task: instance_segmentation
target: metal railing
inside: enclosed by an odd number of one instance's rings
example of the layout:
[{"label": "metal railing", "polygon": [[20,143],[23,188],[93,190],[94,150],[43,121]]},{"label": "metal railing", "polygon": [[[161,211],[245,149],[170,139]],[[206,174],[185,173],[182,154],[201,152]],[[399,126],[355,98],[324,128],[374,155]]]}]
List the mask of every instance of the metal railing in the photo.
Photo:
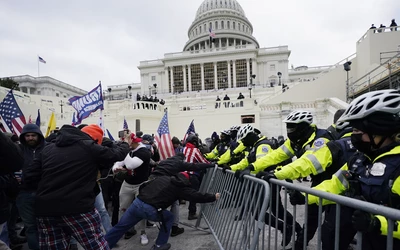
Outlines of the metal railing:
[{"label": "metal railing", "polygon": [[349,87],[350,96],[353,96],[368,89],[368,91],[383,79],[390,76],[394,73],[400,70],[400,51],[393,56],[386,60],[378,66],[374,68],[369,72],[361,77],[357,80],[352,83]]},{"label": "metal railing", "polygon": [[[291,239],[293,249],[295,249],[296,224],[304,222],[303,249],[307,249],[307,231],[309,219],[309,205],[301,206],[293,206],[288,203],[289,193],[294,190],[305,193],[305,202],[308,203],[308,195],[313,195],[319,197],[318,212],[318,227],[315,238],[310,241],[309,249],[322,249],[322,226],[323,219],[322,214],[326,206],[321,205],[324,199],[332,201],[335,212],[334,243],[333,249],[338,250],[340,242],[341,224],[349,225],[349,221],[341,221],[341,211],[352,208],[368,212],[372,214],[384,216],[388,220],[387,250],[394,250],[393,237],[393,229],[396,221],[400,221],[400,210],[387,207],[352,198],[316,190],[306,186],[273,179],[270,181],[271,185],[264,181],[251,176],[244,176],[244,181],[240,182],[234,176],[234,172],[228,170],[224,174],[221,168],[207,170],[200,188],[201,192],[221,193],[221,197],[218,202],[210,204],[202,204],[199,217],[194,228],[198,228],[203,219],[208,226],[208,230],[212,233],[220,249],[247,249],[251,250],[260,249],[281,249],[284,242],[287,238]],[[274,215],[278,214],[278,199],[274,207],[269,207],[273,197],[282,198],[283,209],[290,212],[293,216],[293,225],[288,225],[286,212],[283,218],[277,219]],[[357,242],[355,246],[358,250],[362,250],[363,235],[360,231],[355,236]],[[283,187],[281,192],[279,188],[274,188],[275,185]],[[270,190],[275,190],[276,195],[272,194]],[[400,240],[396,238],[396,244],[399,244]],[[282,244],[277,242],[282,238]],[[280,230],[278,224],[282,225]]]}]

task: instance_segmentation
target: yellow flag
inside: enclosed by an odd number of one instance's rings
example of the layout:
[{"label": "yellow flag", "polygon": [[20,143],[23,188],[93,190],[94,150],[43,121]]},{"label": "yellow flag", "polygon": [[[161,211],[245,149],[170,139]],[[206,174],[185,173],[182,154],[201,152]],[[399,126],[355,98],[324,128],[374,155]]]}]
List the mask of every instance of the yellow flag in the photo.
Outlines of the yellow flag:
[{"label": "yellow flag", "polygon": [[46,138],[50,133],[50,132],[56,129],[56,121],[54,112],[52,112],[48,125],[45,136]]}]

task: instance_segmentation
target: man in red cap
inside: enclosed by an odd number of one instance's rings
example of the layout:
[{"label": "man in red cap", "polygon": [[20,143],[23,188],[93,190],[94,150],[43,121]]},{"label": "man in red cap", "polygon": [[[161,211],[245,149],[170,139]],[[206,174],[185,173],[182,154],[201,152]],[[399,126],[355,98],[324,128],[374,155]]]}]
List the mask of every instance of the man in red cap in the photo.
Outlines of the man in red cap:
[{"label": "man in red cap", "polygon": [[[119,194],[120,209],[119,212],[119,219],[120,219],[136,197],[139,195],[139,187],[143,182],[147,181],[150,173],[150,163],[151,153],[142,142],[142,138],[137,137],[133,132],[129,135],[131,151],[126,156],[124,160],[119,162],[116,162],[113,167],[113,171],[116,172],[123,170],[127,170],[127,173],[122,184]],[[142,220],[139,225],[141,232],[140,241],[142,245],[147,245],[149,242],[145,231],[146,227],[146,221]],[[125,234],[125,239],[129,239],[136,234],[136,230],[133,228]]]},{"label": "man in red cap", "polygon": [[32,164],[25,171],[25,183],[28,187],[37,188],[35,206],[39,232],[39,243],[40,249],[66,249],[72,235],[85,249],[101,250],[110,248],[102,235],[100,217],[94,207],[95,199],[100,190],[96,181],[100,163],[111,163],[124,159],[129,150],[128,143],[122,143],[111,148],[98,145],[102,142],[103,132],[98,125],[89,125],[81,130],[69,125],[63,125],[53,142],[46,145],[40,154],[36,156]]}]

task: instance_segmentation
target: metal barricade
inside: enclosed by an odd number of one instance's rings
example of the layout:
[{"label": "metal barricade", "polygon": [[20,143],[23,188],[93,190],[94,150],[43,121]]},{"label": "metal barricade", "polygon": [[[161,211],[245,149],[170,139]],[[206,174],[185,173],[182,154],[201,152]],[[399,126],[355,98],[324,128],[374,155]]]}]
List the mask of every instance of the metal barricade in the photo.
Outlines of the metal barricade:
[{"label": "metal barricade", "polygon": [[[291,239],[292,246],[288,245],[286,247],[295,250],[296,230],[296,221],[302,226],[304,231],[301,249],[322,249],[323,242],[321,225],[324,221],[322,215],[327,207],[322,205],[322,199],[331,200],[335,218],[334,231],[331,239],[332,245],[323,248],[337,250],[348,249],[340,245],[339,237],[342,223],[349,225],[349,221],[342,221],[341,213],[347,209],[352,208],[368,212],[375,215],[383,215],[388,221],[387,250],[396,250],[393,246],[393,229],[396,225],[396,221],[400,221],[400,210],[395,209],[343,196],[315,190],[305,185],[294,184],[284,181],[272,179],[271,184],[251,176],[245,176],[243,183],[236,179],[233,172],[228,170],[224,174],[221,168],[209,169],[204,177],[200,188],[201,192],[221,193],[221,197],[218,202],[210,204],[202,204],[196,225],[198,229],[202,219],[206,222],[208,229],[213,235],[219,248],[230,250],[239,249],[258,250],[281,249],[285,243],[285,239]],[[305,199],[306,205],[292,206],[289,202],[289,193],[295,190],[306,194]],[[309,227],[309,209],[315,210],[317,224],[316,233],[312,232],[310,243],[307,247],[307,231]],[[353,245],[354,249],[362,250],[362,233],[358,231],[355,237],[357,244]],[[308,195],[313,195],[319,197],[319,204],[314,206],[307,205],[308,201]],[[282,208],[293,216],[293,225],[288,225],[287,213],[282,214],[278,213]],[[272,197],[281,198],[282,203],[272,201]],[[278,186],[283,188],[274,188]]]},{"label": "metal barricade", "polygon": [[269,201],[269,184],[252,176],[245,176],[244,181],[240,182],[234,176],[234,172],[230,171],[222,172],[221,168],[209,169],[203,179],[200,191],[204,192],[221,193],[221,196],[217,203],[209,204],[202,204],[198,220],[196,222],[196,228],[200,225],[201,220],[205,221],[214,237],[220,249],[227,249],[231,250],[238,249],[255,249],[259,247],[259,234],[264,228],[264,223],[265,211],[267,210]]},{"label": "metal barricade", "polygon": [[[400,210],[391,208],[344,196],[329,193],[317,190],[301,185],[289,183],[289,182],[273,179],[270,181],[272,185],[284,186],[284,190],[282,191],[283,197],[283,206],[285,210],[288,209],[293,213],[294,220],[292,221],[295,223],[298,211],[303,211],[303,207],[304,207],[304,214],[299,214],[305,216],[298,222],[304,222],[304,238],[302,248],[305,249],[322,249],[322,231],[321,226],[323,221],[322,214],[326,206],[321,205],[324,198],[325,199],[331,201],[335,210],[334,241],[334,245],[329,249],[333,249],[337,250],[342,249],[344,247],[339,245],[340,239],[339,237],[341,228],[341,223],[348,223],[348,221],[341,221],[341,212],[344,209],[352,208],[370,213],[374,215],[380,215],[385,217],[388,222],[388,232],[386,244],[386,250],[395,250],[393,243],[393,231],[396,221],[400,221]],[[307,242],[307,238],[308,218],[310,205],[307,205],[308,201],[308,195],[313,195],[319,197],[318,212],[318,228],[311,247],[306,248]],[[296,190],[305,193],[305,206],[292,206],[287,202],[289,197],[288,193],[293,191],[291,190]],[[362,240],[363,234],[358,231],[355,237],[357,243],[354,245],[355,249],[359,250],[363,249],[362,244]],[[294,230],[293,232],[292,243],[294,242]],[[270,242],[271,233],[268,236]],[[292,250],[296,249],[293,245]],[[379,249],[385,249],[384,247]]]}]

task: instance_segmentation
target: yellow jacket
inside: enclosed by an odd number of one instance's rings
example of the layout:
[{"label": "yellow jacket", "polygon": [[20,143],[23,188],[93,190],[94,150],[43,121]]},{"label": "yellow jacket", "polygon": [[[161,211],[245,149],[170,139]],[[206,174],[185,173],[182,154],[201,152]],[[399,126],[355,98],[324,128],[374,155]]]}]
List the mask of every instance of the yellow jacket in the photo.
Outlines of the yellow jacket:
[{"label": "yellow jacket", "polygon": [[[347,178],[349,176],[348,171],[348,167],[347,162],[341,169],[334,174],[330,180],[326,180],[318,185],[314,187],[314,189],[327,192],[334,194],[341,194],[348,190],[350,186],[349,182]],[[400,146],[397,146],[388,152],[384,153],[380,156],[376,157],[372,163],[374,163],[386,156],[393,155],[400,155]],[[387,228],[388,224],[386,219],[384,216],[376,215],[376,218],[378,218],[381,224],[381,235],[387,235]],[[400,196],[400,175],[394,181],[390,191],[395,195]],[[308,198],[308,204],[319,204],[319,199],[317,196],[309,195]],[[393,233],[393,237],[400,239],[400,227],[396,227],[398,228]],[[323,205],[328,204],[334,204],[334,202],[323,199],[322,202]],[[398,220],[397,223],[400,223]]]},{"label": "yellow jacket", "polygon": [[[284,161],[292,158],[295,156],[295,152],[291,145],[289,138],[279,148],[268,154],[264,157],[255,163],[253,163],[256,172],[263,171],[272,166],[274,166]],[[310,153],[330,141],[326,138],[316,138],[317,133],[316,132],[317,129],[315,125],[311,125],[315,127],[315,130],[308,139],[302,146],[302,150],[313,149],[305,153]],[[312,147],[308,146],[312,143]]]},{"label": "yellow jacket", "polygon": [[238,163],[230,166],[233,171],[242,170],[244,169],[251,164],[253,164],[253,165],[266,155],[273,150],[269,144],[265,142],[263,143],[259,143],[267,139],[264,135],[254,145],[258,145],[252,149],[247,156],[248,157],[245,157]]},{"label": "yellow jacket", "polygon": [[[332,165],[333,161],[333,157],[338,157],[338,154],[332,154],[331,149],[328,145],[336,142],[331,141],[326,144],[320,138],[321,142],[317,142],[317,147],[315,142],[312,148],[304,153],[302,156],[291,163],[284,166],[278,170],[274,173],[277,178],[281,180],[288,179],[294,180],[300,177],[305,177],[311,174],[316,175],[320,174],[326,171],[328,167]],[[347,133],[341,138],[348,140],[351,133]],[[336,169],[341,166],[340,164]]]}]

